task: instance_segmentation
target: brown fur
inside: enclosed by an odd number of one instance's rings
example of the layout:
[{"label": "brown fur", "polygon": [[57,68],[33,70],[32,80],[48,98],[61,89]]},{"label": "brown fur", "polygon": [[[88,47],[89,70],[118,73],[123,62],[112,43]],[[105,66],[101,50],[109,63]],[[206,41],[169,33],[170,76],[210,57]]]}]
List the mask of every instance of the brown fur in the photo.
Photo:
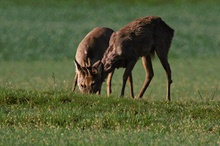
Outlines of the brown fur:
[{"label": "brown fur", "polygon": [[[97,73],[100,71],[96,68],[92,68],[92,65],[103,57],[104,52],[105,52],[109,45],[109,41],[110,37],[114,31],[113,30],[109,28],[97,27],[90,31],[80,43],[77,49],[75,57],[76,74],[74,78],[74,82],[73,84],[72,91],[74,91],[76,87],[76,84],[78,84],[79,90],[83,93],[100,93],[101,89],[101,86],[102,82],[98,82],[99,79],[100,81],[100,77]],[[111,91],[111,80],[113,72],[109,75],[110,80],[109,78],[107,89],[109,95]]]},{"label": "brown fur", "polygon": [[160,17],[152,16],[148,16],[150,17],[139,18],[131,22],[127,25],[118,31],[113,33],[110,39],[109,46],[102,59],[100,64],[103,68],[102,77],[102,83],[106,77],[108,73],[112,72],[115,68],[119,68],[121,67],[126,68],[123,77],[123,83],[121,92],[121,96],[123,96],[126,82],[128,78],[130,83],[131,96],[134,97],[133,93],[132,72],[133,68],[137,61],[139,57],[142,57],[142,61],[146,74],[144,84],[142,88],[137,97],[138,98],[142,98],[143,95],[148,86],[149,86],[150,82],[154,75],[152,66],[151,57],[156,52],[166,72],[167,80],[167,90],[166,99],[170,102],[170,86],[172,82],[171,75],[171,70],[168,61],[168,53],[174,33],[174,30],[167,25]]}]

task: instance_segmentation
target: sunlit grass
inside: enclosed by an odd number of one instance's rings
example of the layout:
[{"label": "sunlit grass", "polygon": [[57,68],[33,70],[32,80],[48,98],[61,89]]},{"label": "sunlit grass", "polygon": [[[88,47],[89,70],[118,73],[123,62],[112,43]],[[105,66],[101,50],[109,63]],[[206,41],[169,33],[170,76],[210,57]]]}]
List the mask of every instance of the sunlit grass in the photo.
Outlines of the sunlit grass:
[{"label": "sunlit grass", "polygon": [[128,145],[139,144],[143,145],[150,144],[182,144],[191,145],[204,144],[219,145],[219,111],[220,113],[219,101],[176,101],[169,103],[163,101],[149,102],[146,100],[134,100],[123,98],[109,97],[92,95],[86,96],[81,94],[77,94],[67,91],[54,91],[46,92],[22,90],[14,90],[1,88],[0,93],[0,98],[1,110],[0,114],[1,138],[4,144],[17,144],[21,145],[26,144],[59,145],[78,144],[101,145],[105,144],[110,145],[119,145],[123,144]]},{"label": "sunlit grass", "polygon": [[[70,91],[75,73],[75,67],[73,61],[69,60],[64,61],[60,61],[56,62],[51,61],[23,62],[1,62],[0,66],[5,69],[0,70],[0,86],[15,89],[39,90],[43,91],[54,90],[61,90]],[[196,58],[194,59],[169,59],[172,71],[173,79],[172,90],[171,94],[173,100],[181,101],[188,100],[196,100],[200,101],[202,100],[219,99],[219,84],[220,78],[219,74],[220,68],[218,64],[220,59],[216,58],[204,58],[204,62],[202,58]],[[151,100],[165,100],[166,86],[166,79],[165,72],[158,58],[153,59],[154,77],[149,87],[145,93],[144,98]],[[134,90],[136,96],[141,88],[143,84],[145,77],[145,72],[142,65],[141,59],[136,65],[133,71],[134,85]],[[122,78],[124,70],[123,68],[121,69],[117,69],[113,77],[112,84],[113,93],[112,96],[119,96],[122,84]],[[102,89],[102,95],[106,95],[106,87],[104,82]],[[129,97],[129,88],[127,84],[126,88],[125,97]]]}]

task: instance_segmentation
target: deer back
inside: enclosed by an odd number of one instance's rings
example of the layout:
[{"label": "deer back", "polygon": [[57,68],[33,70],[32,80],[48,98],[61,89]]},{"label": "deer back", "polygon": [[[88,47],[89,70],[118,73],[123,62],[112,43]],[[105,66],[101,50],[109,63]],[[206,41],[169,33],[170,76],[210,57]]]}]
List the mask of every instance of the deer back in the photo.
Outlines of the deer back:
[{"label": "deer back", "polygon": [[[130,60],[138,60],[139,57],[150,55],[150,56],[154,56],[155,48],[157,44],[168,46],[164,48],[170,49],[169,48],[173,36],[174,30],[167,25],[160,17],[154,16],[148,16],[150,17],[139,18],[129,23],[125,26],[116,32],[113,33],[110,39],[109,46],[102,59],[102,62],[104,66],[104,70],[106,73],[111,72],[114,68],[125,67],[127,66],[126,62]],[[160,51],[161,53],[166,54],[170,51],[165,49]]]}]

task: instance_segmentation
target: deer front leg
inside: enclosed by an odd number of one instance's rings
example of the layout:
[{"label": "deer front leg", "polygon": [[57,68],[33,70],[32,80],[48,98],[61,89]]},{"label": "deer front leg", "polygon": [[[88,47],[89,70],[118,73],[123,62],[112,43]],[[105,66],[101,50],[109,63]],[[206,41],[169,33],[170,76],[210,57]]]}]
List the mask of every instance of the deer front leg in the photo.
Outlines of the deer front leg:
[{"label": "deer front leg", "polygon": [[112,77],[114,73],[114,69],[112,72],[108,74],[107,83],[107,96],[110,96],[111,92],[112,94],[111,85]]},{"label": "deer front leg", "polygon": [[133,99],[134,97],[133,86],[133,82],[132,71],[128,77],[128,79],[130,87],[130,95]]},{"label": "deer front leg", "polygon": [[142,98],[143,95],[150,83],[154,75],[153,69],[152,66],[151,57],[149,54],[148,56],[144,56],[142,57],[142,61],[146,74],[145,80],[141,90],[139,93],[137,98]]},{"label": "deer front leg", "polygon": [[78,78],[78,74],[76,72],[76,75],[75,75],[73,84],[72,91],[76,91],[75,90],[77,83]]},{"label": "deer front leg", "polygon": [[100,95],[101,94],[101,90],[100,90],[96,92],[96,95]]},{"label": "deer front leg", "polygon": [[[131,60],[133,61],[129,61],[126,67],[123,77],[123,82],[121,92],[121,97],[125,96],[124,95],[124,93],[126,82],[129,76],[130,79],[128,80],[132,81],[131,73],[135,64],[136,64],[136,60]],[[129,92],[132,94],[133,94],[133,84],[132,82],[132,86],[131,84],[132,88],[131,86],[132,91]]]}]

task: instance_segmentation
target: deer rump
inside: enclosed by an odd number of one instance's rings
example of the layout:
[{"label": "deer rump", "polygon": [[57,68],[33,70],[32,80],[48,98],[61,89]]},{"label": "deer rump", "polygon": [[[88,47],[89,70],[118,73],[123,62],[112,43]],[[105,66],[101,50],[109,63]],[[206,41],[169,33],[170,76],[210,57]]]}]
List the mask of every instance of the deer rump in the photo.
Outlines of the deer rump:
[{"label": "deer rump", "polygon": [[[74,79],[72,90],[74,92],[77,84],[81,93],[99,93],[100,95],[101,87],[100,89],[101,83],[99,82],[94,82],[100,78],[97,74],[98,70],[97,69],[92,67],[95,62],[102,59],[104,53],[108,47],[109,45],[109,41],[111,36],[114,31],[112,29],[103,27],[99,27],[95,28],[87,34],[78,46],[75,57],[75,63],[76,73]],[[109,93],[112,89],[108,89]]]},{"label": "deer rump", "polygon": [[150,82],[154,75],[152,66],[151,57],[156,53],[159,58],[166,73],[167,81],[167,90],[166,99],[170,102],[170,86],[172,82],[171,75],[171,70],[168,61],[168,54],[172,39],[174,34],[174,30],[165,23],[160,17],[154,16],[148,16],[150,17],[139,18],[131,22],[127,25],[118,31],[113,33],[110,39],[109,46],[102,59],[103,72],[102,81],[106,78],[108,73],[112,71],[116,68],[122,67],[126,68],[123,77],[123,81],[121,93],[122,97],[124,94],[125,85],[128,78],[130,85],[130,93],[131,97],[134,97],[133,89],[132,72],[133,68],[137,61],[139,57],[142,57],[142,61],[146,74],[144,84],[142,88],[137,97],[141,99]]}]

